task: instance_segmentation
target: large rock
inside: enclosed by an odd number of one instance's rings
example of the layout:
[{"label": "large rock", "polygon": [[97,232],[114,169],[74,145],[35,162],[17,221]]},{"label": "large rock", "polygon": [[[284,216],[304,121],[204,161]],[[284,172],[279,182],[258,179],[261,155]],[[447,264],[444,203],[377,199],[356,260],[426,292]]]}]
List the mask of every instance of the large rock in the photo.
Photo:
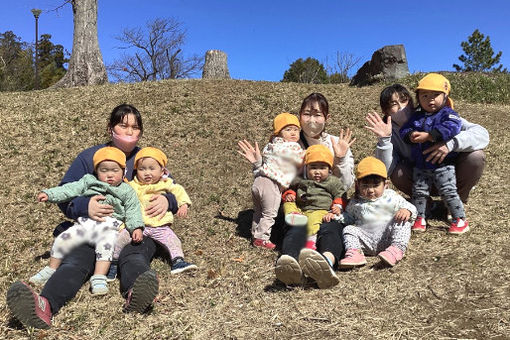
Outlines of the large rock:
[{"label": "large rock", "polygon": [[367,61],[358,71],[351,81],[350,85],[362,86],[369,85],[382,80],[389,80],[391,81],[399,79],[409,75],[409,71],[407,61],[404,45],[388,45],[374,52],[370,61]]},{"label": "large rock", "polygon": [[206,53],[202,76],[203,79],[230,79],[227,61],[227,55],[225,52],[218,50],[208,50]]}]

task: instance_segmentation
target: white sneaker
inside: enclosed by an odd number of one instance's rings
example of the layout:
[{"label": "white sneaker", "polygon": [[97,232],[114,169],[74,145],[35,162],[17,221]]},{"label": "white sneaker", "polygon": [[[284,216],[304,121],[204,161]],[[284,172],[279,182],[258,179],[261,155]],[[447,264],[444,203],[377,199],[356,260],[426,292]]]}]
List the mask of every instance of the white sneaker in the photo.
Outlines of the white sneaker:
[{"label": "white sneaker", "polygon": [[55,272],[56,270],[47,266],[46,266],[36,274],[29,279],[29,282],[38,285],[44,285]]}]

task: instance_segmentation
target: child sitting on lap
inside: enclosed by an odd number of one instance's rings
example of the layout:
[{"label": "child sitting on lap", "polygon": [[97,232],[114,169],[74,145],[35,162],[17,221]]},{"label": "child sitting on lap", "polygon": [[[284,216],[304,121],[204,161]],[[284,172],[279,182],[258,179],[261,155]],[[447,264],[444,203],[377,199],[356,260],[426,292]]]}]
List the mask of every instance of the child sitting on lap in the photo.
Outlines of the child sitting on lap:
[{"label": "child sitting on lap", "polygon": [[78,246],[87,243],[95,245],[96,255],[96,262],[94,274],[90,279],[91,291],[93,295],[106,295],[108,291],[106,276],[112,257],[117,234],[123,222],[129,232],[127,236],[135,242],[143,241],[142,230],[144,225],[139,201],[133,189],[123,181],[126,164],[126,158],[124,152],[114,147],[105,147],[97,150],[93,157],[95,175],[86,174],[79,181],[67,183],[61,186],[44,190],[37,197],[39,202],[63,203],[71,200],[79,196],[87,196],[104,195],[103,204],[111,204],[114,208],[113,216],[106,216],[102,223],[89,218],[79,217],[75,224],[57,237],[54,242],[51,252],[50,264],[29,279],[32,284],[44,284],[53,274],[60,265],[63,258]]},{"label": "child sitting on lap", "polygon": [[373,255],[378,255],[380,259],[392,267],[403,258],[410,236],[411,223],[416,216],[416,208],[393,190],[388,189],[387,172],[384,163],[373,157],[366,157],[359,163],[356,173],[356,193],[347,206],[345,211],[339,220],[346,225],[343,230],[344,243],[346,251],[345,258],[340,261],[340,268],[350,268],[367,264],[364,254]]},{"label": "child sitting on lap", "polygon": [[[179,217],[187,217],[188,208],[191,204],[191,200],[183,187],[166,176],[167,171],[165,167],[167,163],[167,157],[164,152],[159,149],[152,147],[147,147],[142,149],[136,154],[134,162],[135,178],[129,183],[136,193],[142,206],[142,213],[145,226],[142,234],[153,239],[165,247],[169,254],[171,259],[171,274],[177,274],[189,270],[196,270],[197,266],[185,261],[181,242],[171,228],[174,219],[173,214],[169,211],[162,217],[149,217],[145,212],[145,208],[150,202],[151,197],[161,194],[170,193],[175,195],[179,207],[176,215]],[[129,234],[126,230],[122,230],[119,234],[115,248],[114,259],[109,274],[109,280],[115,279],[117,260],[123,247],[130,242]]]},{"label": "child sitting on lap", "polygon": [[306,151],[304,160],[305,164],[304,177],[296,177],[290,186],[292,190],[288,190],[283,194],[285,219],[286,223],[292,226],[307,226],[308,240],[305,247],[311,249],[316,249],[315,243],[318,231],[321,223],[330,221],[341,213],[343,201],[342,198],[344,185],[340,179],[332,174],[333,159],[333,155],[326,145],[317,144],[309,147]]}]

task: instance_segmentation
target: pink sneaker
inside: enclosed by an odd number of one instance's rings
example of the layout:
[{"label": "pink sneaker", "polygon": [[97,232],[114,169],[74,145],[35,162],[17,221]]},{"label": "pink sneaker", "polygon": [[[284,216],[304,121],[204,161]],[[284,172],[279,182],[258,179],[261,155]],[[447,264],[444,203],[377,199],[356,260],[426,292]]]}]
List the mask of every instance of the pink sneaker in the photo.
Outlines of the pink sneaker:
[{"label": "pink sneaker", "polygon": [[458,235],[463,234],[469,231],[470,230],[468,221],[465,219],[458,218],[454,220],[453,220],[450,227],[448,231],[449,234]]},{"label": "pink sneaker", "polygon": [[290,226],[306,226],[308,221],[308,217],[298,212],[291,212],[285,216],[285,223]]},{"label": "pink sneaker", "polygon": [[253,240],[253,246],[261,248],[264,248],[272,250],[276,248],[276,245],[270,241],[269,240],[257,239],[257,238]]},{"label": "pink sneaker", "polygon": [[28,285],[21,281],[15,281],[10,287],[7,293],[7,304],[13,316],[23,324],[27,328],[31,327],[41,329],[46,329],[51,327],[51,319],[52,315],[51,311],[51,307],[47,299],[35,293]]},{"label": "pink sneaker", "polygon": [[340,259],[340,267],[343,268],[353,268],[353,267],[365,265],[367,262],[363,253],[360,249],[356,249],[350,248],[352,249],[347,249],[345,256],[341,261]]},{"label": "pink sneaker", "polygon": [[415,232],[419,232],[421,233],[426,231],[426,223],[425,218],[418,216],[415,221],[412,227],[411,226],[411,231]]},{"label": "pink sneaker", "polygon": [[402,250],[392,245],[387,248],[387,249],[383,251],[378,254],[378,257],[387,264],[392,267],[394,266],[403,258],[404,254]]}]

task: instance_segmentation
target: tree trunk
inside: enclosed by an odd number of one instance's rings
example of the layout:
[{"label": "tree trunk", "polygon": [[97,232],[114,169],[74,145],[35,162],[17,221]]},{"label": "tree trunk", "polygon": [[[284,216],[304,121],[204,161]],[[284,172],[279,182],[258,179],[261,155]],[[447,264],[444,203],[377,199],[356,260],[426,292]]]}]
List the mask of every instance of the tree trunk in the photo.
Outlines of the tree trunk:
[{"label": "tree trunk", "polygon": [[202,79],[230,79],[230,77],[227,62],[227,54],[222,51],[218,50],[210,50],[206,52],[205,59],[205,63],[203,68]]},{"label": "tree trunk", "polygon": [[73,47],[68,70],[64,77],[53,86],[56,87],[64,87],[94,85],[106,83],[108,80],[106,70],[99,47],[97,29],[97,0],[72,0],[74,28],[73,37]]}]

